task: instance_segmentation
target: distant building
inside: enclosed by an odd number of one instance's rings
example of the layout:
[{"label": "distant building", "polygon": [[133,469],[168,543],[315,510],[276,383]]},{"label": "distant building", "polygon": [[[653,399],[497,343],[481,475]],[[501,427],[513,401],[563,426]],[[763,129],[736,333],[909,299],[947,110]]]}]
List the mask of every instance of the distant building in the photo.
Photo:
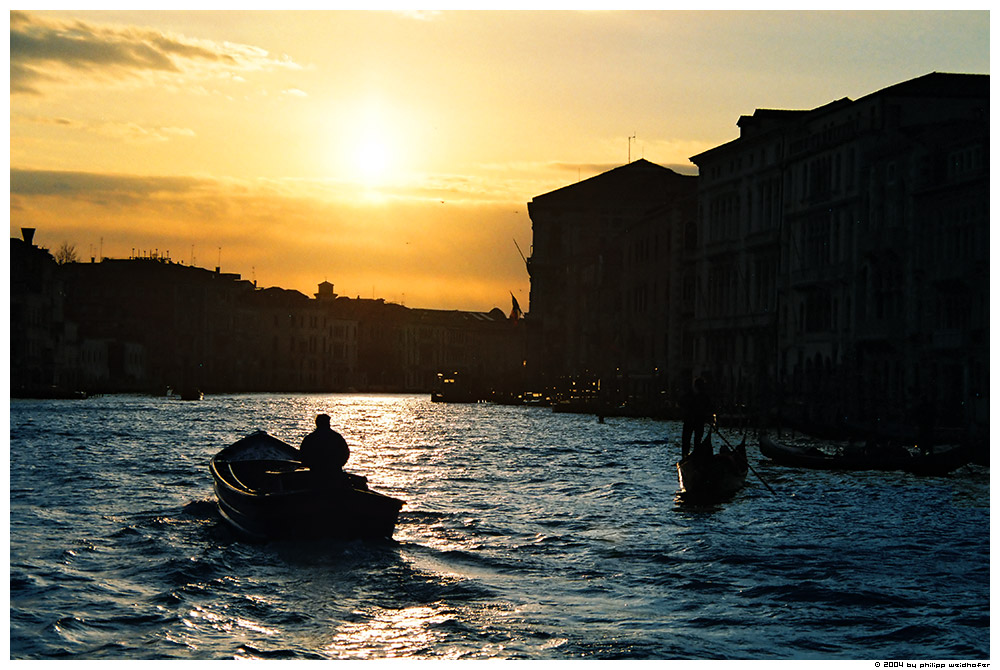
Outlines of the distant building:
[{"label": "distant building", "polygon": [[[242,299],[253,291],[252,283],[240,280],[239,275],[180,265],[163,258],[105,259],[99,262],[66,264],[60,268],[65,286],[65,307],[68,318],[78,324],[80,339],[104,342],[109,368],[106,381],[90,386],[102,391],[163,391],[167,388],[229,388],[244,371],[236,357],[238,333],[236,329],[237,310]],[[139,360],[144,361],[145,369],[137,379]]]},{"label": "distant building", "polygon": [[940,409],[939,423],[966,428],[985,420],[984,401],[988,391],[989,76],[934,73],[887,88],[854,101],[845,98],[812,110],[759,110],[739,119],[740,138],[691,158],[700,167],[698,225],[702,232],[693,258],[698,270],[696,311],[692,327],[695,369],[709,376],[719,397],[729,403],[751,403],[761,410],[780,404],[797,418],[815,425],[893,427],[897,433],[915,424],[914,409],[923,396]]},{"label": "distant building", "polygon": [[72,389],[75,385],[78,368],[74,359],[75,350],[68,346],[68,338],[71,331],[63,314],[62,283],[55,260],[49,252],[33,244],[34,229],[26,228],[22,230],[23,239],[11,238],[11,307],[10,322],[11,344],[11,390],[13,395],[29,395],[61,389]]},{"label": "distant building", "polygon": [[522,391],[525,328],[496,309],[488,313],[413,309],[383,301],[337,296],[330,282],[322,282],[313,298],[282,288],[259,289],[239,276],[175,263],[165,257],[114,259],[58,265],[48,252],[32,245],[30,231],[24,240],[12,239],[12,393],[24,395],[48,395],[64,389],[97,392],[155,392],[196,388],[209,393],[251,391],[312,392],[365,391],[431,393],[441,375],[459,373],[483,400],[496,391]]},{"label": "distant building", "polygon": [[686,372],[682,357],[684,303],[676,299],[683,295],[685,273],[683,248],[695,215],[696,177],[685,176],[645,160],[638,160],[575,184],[533,198],[528,205],[534,239],[529,261],[531,314],[527,357],[528,373],[536,384],[565,393],[601,391],[620,400],[635,395],[654,399],[681,386]]}]

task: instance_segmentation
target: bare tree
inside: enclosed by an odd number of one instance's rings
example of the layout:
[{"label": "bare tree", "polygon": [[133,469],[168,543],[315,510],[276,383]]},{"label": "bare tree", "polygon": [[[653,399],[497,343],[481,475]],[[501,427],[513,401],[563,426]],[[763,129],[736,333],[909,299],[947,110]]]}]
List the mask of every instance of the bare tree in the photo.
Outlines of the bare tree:
[{"label": "bare tree", "polygon": [[68,263],[77,262],[78,258],[75,246],[64,241],[55,254],[55,260],[60,265]]}]

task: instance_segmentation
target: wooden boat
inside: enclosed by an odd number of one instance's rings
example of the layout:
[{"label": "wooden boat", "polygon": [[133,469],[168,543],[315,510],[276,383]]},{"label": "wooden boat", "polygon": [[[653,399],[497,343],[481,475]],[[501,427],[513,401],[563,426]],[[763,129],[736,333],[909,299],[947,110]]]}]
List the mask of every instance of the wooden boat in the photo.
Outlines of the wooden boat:
[{"label": "wooden boat", "polygon": [[191,401],[198,400],[202,400],[204,396],[203,392],[199,389],[195,387],[186,387],[181,389],[179,393],[181,400]]},{"label": "wooden boat", "polygon": [[345,473],[342,478],[331,480],[309,470],[298,459],[298,449],[262,431],[257,431],[220,451],[210,463],[219,510],[223,518],[241,534],[258,541],[282,538],[388,538],[392,536],[403,501],[370,490],[364,477]]},{"label": "wooden boat", "polygon": [[731,497],[744,487],[748,470],[748,465],[744,442],[734,448],[726,446],[721,447],[719,453],[713,453],[710,433],[704,439],[701,445],[677,464],[679,482],[681,489],[680,496],[683,501],[708,502],[725,500]]},{"label": "wooden boat", "polygon": [[924,455],[901,446],[859,446],[838,448],[833,454],[814,447],[804,447],[783,445],[776,442],[766,434],[762,432],[759,445],[762,455],[779,464],[814,469],[837,470],[865,470],[902,471],[925,475],[946,474],[968,463],[971,456],[966,449],[957,446],[939,447]]}]

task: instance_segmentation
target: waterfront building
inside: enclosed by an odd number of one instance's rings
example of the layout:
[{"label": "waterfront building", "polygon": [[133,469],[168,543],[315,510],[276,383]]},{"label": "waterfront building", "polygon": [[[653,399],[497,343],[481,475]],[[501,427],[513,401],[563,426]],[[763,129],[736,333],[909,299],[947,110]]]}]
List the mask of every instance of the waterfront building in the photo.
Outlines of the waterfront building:
[{"label": "waterfront building", "polygon": [[[102,391],[165,391],[168,386],[174,389],[204,388],[215,385],[229,386],[242,372],[237,352],[236,310],[240,299],[253,291],[252,285],[237,275],[177,264],[166,258],[156,256],[126,259],[103,258],[98,262],[66,264],[60,267],[65,287],[65,307],[67,318],[78,325],[80,339],[103,342],[107,350],[108,369],[104,379],[87,379],[89,388]],[[134,354],[135,346],[142,346],[145,369],[137,379]]]},{"label": "waterfront building", "polygon": [[769,393],[768,383],[776,374],[777,281],[780,258],[785,146],[781,128],[799,113],[774,110],[759,110],[754,116],[740,118],[741,138],[691,158],[699,168],[697,225],[688,258],[693,268],[694,308],[689,322],[690,362],[695,374],[706,379],[720,412],[735,411],[749,400]]},{"label": "waterfront building", "polygon": [[918,404],[939,408],[939,423],[969,429],[984,420],[988,378],[988,211],[989,76],[932,73],[853,100],[845,98],[811,110],[759,110],[739,119],[740,138],[691,158],[700,167],[698,225],[702,232],[695,254],[699,296],[692,326],[695,368],[709,376],[719,397],[731,403],[752,402],[762,411],[781,405],[794,418],[815,426],[881,428],[897,434],[911,432]]},{"label": "waterfront building", "polygon": [[11,262],[11,301],[10,322],[11,344],[11,395],[42,394],[73,387],[77,382],[75,361],[78,351],[69,345],[73,333],[71,324],[67,324],[63,310],[62,292],[63,288],[56,261],[51,254],[33,243],[35,229],[23,228],[22,239],[11,238],[10,256]]},{"label": "waterfront building", "polygon": [[408,308],[379,299],[348,298],[334,294],[332,283],[322,281],[312,299],[299,292],[276,287],[261,289],[238,275],[178,264],[163,256],[58,264],[50,253],[32,244],[29,233],[26,240],[12,239],[12,393],[24,395],[50,394],[59,389],[98,392],[161,392],[196,388],[206,392],[270,391],[299,392],[383,391],[431,393],[441,374],[461,373],[486,399],[492,390],[519,390],[524,357],[524,328],[496,309],[488,313]]},{"label": "waterfront building", "polygon": [[533,198],[527,206],[532,223],[533,242],[528,265],[531,282],[527,361],[528,373],[536,386],[567,395],[584,395],[601,391],[608,401],[638,396],[656,402],[682,384],[683,367],[681,359],[683,337],[682,304],[671,298],[683,291],[682,242],[694,220],[696,179],[643,160],[632,162],[591,178]]}]

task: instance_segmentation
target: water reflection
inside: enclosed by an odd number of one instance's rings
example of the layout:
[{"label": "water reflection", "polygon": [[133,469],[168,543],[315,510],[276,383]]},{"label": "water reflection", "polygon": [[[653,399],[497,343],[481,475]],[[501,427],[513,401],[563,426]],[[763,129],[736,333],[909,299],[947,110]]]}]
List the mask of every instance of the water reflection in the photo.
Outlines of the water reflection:
[{"label": "water reflection", "polygon": [[[361,659],[411,657],[425,655],[444,639],[445,635],[434,628],[449,622],[454,622],[454,618],[442,604],[406,607],[401,609],[367,608],[354,614],[363,620],[342,625],[326,649],[335,656]],[[439,649],[435,656],[446,659],[457,659],[461,655],[456,651],[442,653]]]},{"label": "water reflection", "polygon": [[[200,403],[104,397],[82,403],[11,404],[11,648],[20,658],[314,658],[513,659],[745,657],[757,658],[956,657],[988,656],[989,625],[989,470],[980,469],[945,478],[922,479],[894,473],[831,473],[780,468],[751,453],[754,465],[780,495],[774,495],[752,478],[734,500],[705,508],[677,505],[677,423],[610,419],[603,425],[587,417],[496,406],[435,405],[421,396],[209,396]],[[219,449],[259,428],[297,446],[321,411],[329,414],[352,448],[347,470],[368,477],[372,488],[405,500],[393,543],[289,542],[258,545],[236,540],[217,517],[207,463]],[[878,622],[890,620],[898,633],[872,635]],[[908,631],[932,629],[936,638],[911,637]]]}]

